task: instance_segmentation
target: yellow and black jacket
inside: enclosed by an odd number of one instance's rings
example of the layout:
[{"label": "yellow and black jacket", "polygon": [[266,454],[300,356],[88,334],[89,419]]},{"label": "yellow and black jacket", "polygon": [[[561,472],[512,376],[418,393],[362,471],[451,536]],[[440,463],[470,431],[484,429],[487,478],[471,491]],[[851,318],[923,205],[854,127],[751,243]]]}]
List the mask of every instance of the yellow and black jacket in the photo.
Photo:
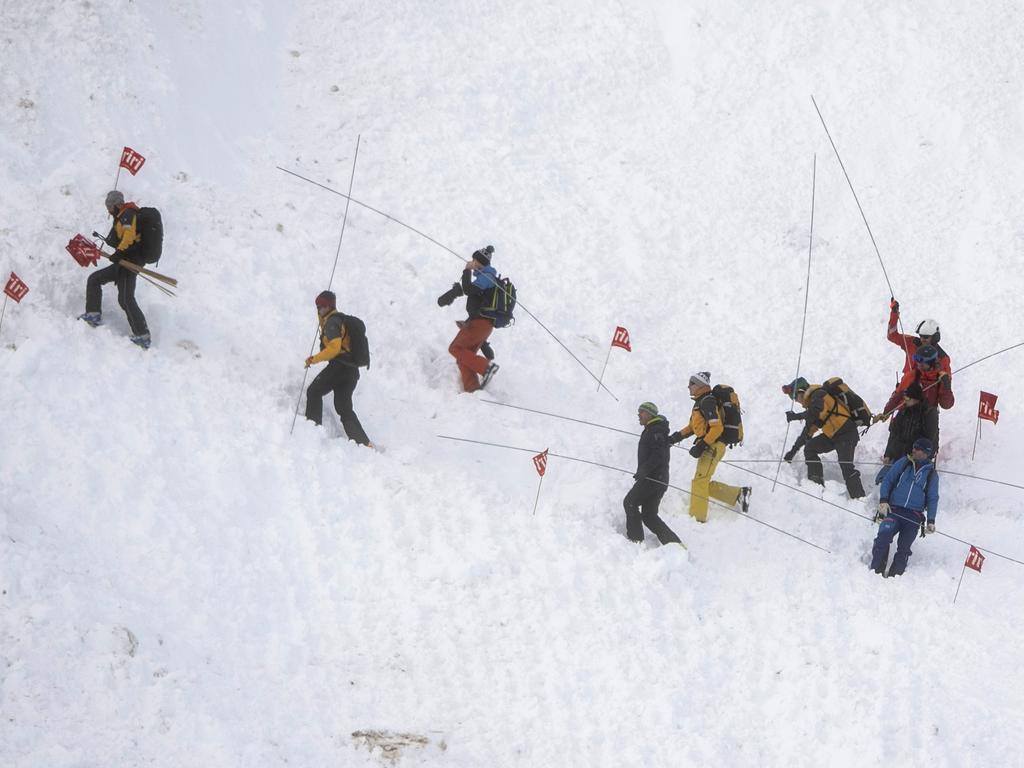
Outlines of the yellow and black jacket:
[{"label": "yellow and black jacket", "polygon": [[821,385],[811,385],[801,394],[800,401],[806,409],[803,417],[806,422],[805,433],[809,438],[819,429],[829,438],[834,437],[836,433],[848,425],[854,425],[850,418],[850,413],[846,406],[827,392]]},{"label": "yellow and black jacket", "polygon": [[114,217],[114,223],[105,241],[110,246],[116,249],[118,257],[140,264],[144,263],[141,252],[142,248],[141,237],[138,226],[138,209],[135,203],[127,202],[119,209]]},{"label": "yellow and black jacket", "polygon": [[351,352],[351,339],[344,322],[345,316],[336,310],[333,310],[325,316],[319,318],[321,351],[316,355],[312,357],[310,362],[316,363],[337,360],[344,363]]},{"label": "yellow and black jacket", "polygon": [[709,446],[722,438],[724,428],[723,415],[717,400],[712,393],[710,388],[705,388],[693,396],[694,403],[690,418],[689,424],[678,432],[681,440],[694,435],[702,440]]}]

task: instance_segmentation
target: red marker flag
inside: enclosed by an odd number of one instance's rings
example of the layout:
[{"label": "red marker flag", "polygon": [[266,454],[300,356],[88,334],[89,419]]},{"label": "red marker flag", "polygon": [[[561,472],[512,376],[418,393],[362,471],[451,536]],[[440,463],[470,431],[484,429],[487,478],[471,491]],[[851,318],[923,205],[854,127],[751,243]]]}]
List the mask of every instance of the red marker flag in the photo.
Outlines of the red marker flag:
[{"label": "red marker flag", "polygon": [[998,422],[999,411],[995,409],[997,399],[997,395],[981,391],[980,396],[978,418],[990,421],[994,423]]},{"label": "red marker flag", "polygon": [[89,266],[91,264],[95,265],[99,260],[101,253],[94,243],[86,238],[82,235],[78,234],[66,245],[66,249],[81,267]]},{"label": "red marker flag", "polygon": [[629,333],[624,327],[618,326],[615,330],[611,344],[614,347],[622,348],[631,353],[631,347]]},{"label": "red marker flag", "polygon": [[12,271],[4,289],[5,294],[19,303],[24,296],[28,293],[29,289],[27,285]]},{"label": "red marker flag", "polygon": [[980,573],[985,557],[975,546],[971,545],[969,552],[965,561],[965,566],[973,569]]},{"label": "red marker flag", "polygon": [[548,449],[545,449],[545,451],[533,457],[533,462],[536,470],[541,477],[545,476]]},{"label": "red marker flag", "polygon": [[137,174],[145,162],[145,158],[140,154],[134,151],[131,147],[124,146],[120,162],[120,167],[124,168],[130,172],[133,176]]}]

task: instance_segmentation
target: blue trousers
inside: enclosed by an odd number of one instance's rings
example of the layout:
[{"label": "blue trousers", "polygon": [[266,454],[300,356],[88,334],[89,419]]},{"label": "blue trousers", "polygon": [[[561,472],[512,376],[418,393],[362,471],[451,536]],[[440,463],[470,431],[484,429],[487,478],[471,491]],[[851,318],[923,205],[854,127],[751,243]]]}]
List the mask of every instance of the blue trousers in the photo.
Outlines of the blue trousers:
[{"label": "blue trousers", "polygon": [[872,549],[871,569],[880,574],[884,573],[890,546],[894,538],[898,535],[897,550],[889,571],[889,576],[903,575],[912,552],[911,547],[918,534],[923,516],[921,512],[907,509],[903,507],[892,506],[889,514],[880,524]]}]

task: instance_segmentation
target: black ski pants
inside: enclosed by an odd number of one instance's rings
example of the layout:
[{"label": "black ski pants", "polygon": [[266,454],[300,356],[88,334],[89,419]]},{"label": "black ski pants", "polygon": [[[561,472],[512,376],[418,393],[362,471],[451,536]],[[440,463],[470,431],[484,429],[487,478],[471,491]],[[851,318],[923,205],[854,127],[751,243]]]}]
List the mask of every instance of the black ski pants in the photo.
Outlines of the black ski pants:
[{"label": "black ski pants", "polygon": [[865,496],[860,474],[854,462],[855,450],[859,440],[859,435],[854,422],[847,422],[832,438],[820,433],[809,439],[804,448],[808,480],[824,485],[823,466],[819,455],[835,450],[850,499],[861,498]]},{"label": "black ski pants", "polygon": [[146,318],[135,300],[135,291],[137,280],[136,273],[117,264],[113,264],[92,273],[87,280],[86,299],[86,312],[102,312],[102,286],[112,282],[116,283],[118,294],[118,303],[125,312],[133,335],[145,334],[149,332]]},{"label": "black ski pants", "polygon": [[332,391],[334,395],[334,405],[348,438],[362,445],[369,445],[369,440],[353,408],[352,396],[359,379],[358,368],[332,360],[314,379],[307,390],[306,417],[318,425],[322,424],[323,397]]},{"label": "black ski pants", "polygon": [[660,502],[667,489],[665,485],[646,478],[637,481],[624,498],[623,503],[626,515],[626,533],[629,540],[635,542],[643,542],[644,538],[643,526],[645,526],[664,544],[671,542],[681,543],[679,538],[660,517],[658,513]]}]

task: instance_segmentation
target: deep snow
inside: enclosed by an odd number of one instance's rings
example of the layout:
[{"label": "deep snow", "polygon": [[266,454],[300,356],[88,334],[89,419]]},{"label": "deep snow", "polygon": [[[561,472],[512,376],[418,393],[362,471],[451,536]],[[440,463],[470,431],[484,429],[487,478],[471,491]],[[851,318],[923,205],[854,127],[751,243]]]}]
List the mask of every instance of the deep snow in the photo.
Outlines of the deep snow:
[{"label": "deep snow", "polygon": [[[4,412],[0,453],[0,759],[9,766],[377,764],[355,731],[380,729],[426,736],[400,758],[404,765],[1011,765],[1024,763],[1018,728],[1024,709],[1019,643],[1024,566],[991,555],[951,604],[968,547],[941,535],[918,542],[906,577],[883,581],[867,571],[871,505],[847,500],[834,468],[822,503],[794,464],[772,493],[773,463],[782,450],[787,402],[778,387],[795,374],[808,257],[812,164],[817,164],[808,323],[800,372],[815,381],[839,373],[880,409],[903,358],[884,338],[890,288],[809,96],[814,94],[850,173],[907,323],[936,316],[956,368],[1021,340],[1023,11],[1013,2],[838,6],[832,3],[391,2],[119,3],[3,5],[0,268],[17,272],[32,289],[21,305],[9,304],[0,333]],[[516,279],[522,302],[596,373],[616,324],[630,329],[634,352],[613,351],[605,379],[614,401],[528,315],[492,338],[503,368],[486,395],[462,396],[447,348],[461,310],[434,304],[462,268],[453,255],[373,212],[350,207],[334,285],[342,306],[367,321],[374,362],[356,391],[356,408],[379,453],[340,440],[338,423],[290,428],[315,321],[312,300],[332,274],[345,200],[275,170],[278,164],[345,191],[360,135],[352,194],[464,254],[493,242],[496,268]],[[827,549],[827,554],[719,508],[704,527],[685,517],[686,494],[670,490],[661,509],[690,549],[631,546],[622,535],[627,474],[552,458],[533,517],[537,478],[528,454],[437,439],[443,434],[561,453],[633,471],[635,438],[480,402],[490,398],[637,432],[635,404],[654,399],[679,427],[690,409],[684,382],[697,369],[736,386],[744,401],[747,438],[717,478],[755,487],[752,515]],[[182,281],[177,299],[138,287],[155,339],[148,354],[127,343],[127,324],[108,287],[103,329],[80,324],[86,274],[62,248],[73,234],[106,227],[102,202],[126,143],[148,157],[139,176],[119,179],[127,196],[162,209],[168,232],[160,269]],[[944,468],[1020,484],[1023,347],[955,375],[956,409],[942,414]],[[944,475],[939,531],[1023,561],[1021,489]],[[985,425],[972,463],[978,389],[999,394],[1000,423]],[[885,441],[877,425],[861,443],[866,478]],[[688,488],[693,460],[676,450],[672,484]]]}]

